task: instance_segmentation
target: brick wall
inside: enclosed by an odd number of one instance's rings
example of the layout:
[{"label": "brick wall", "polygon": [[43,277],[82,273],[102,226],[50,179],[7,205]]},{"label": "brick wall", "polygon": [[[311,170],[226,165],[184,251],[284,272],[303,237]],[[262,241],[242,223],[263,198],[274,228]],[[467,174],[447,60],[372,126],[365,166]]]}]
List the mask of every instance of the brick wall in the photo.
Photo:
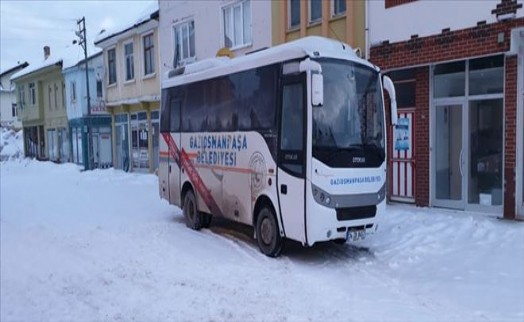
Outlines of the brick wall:
[{"label": "brick wall", "polygon": [[415,122],[416,126],[414,130],[415,136],[415,158],[416,162],[415,167],[415,175],[416,173],[415,184],[416,190],[414,194],[415,198],[415,202],[417,206],[429,206],[430,172],[430,154],[429,150],[430,142],[430,134],[429,87],[429,66],[417,68],[416,73],[416,103]]},{"label": "brick wall", "polygon": [[[511,29],[522,26],[524,26],[524,18],[517,19],[488,24],[484,21],[471,28],[455,31],[444,29],[440,34],[427,37],[418,37],[418,35],[413,35],[410,40],[405,41],[392,44],[386,41],[379,45],[371,47],[370,52],[370,60],[382,69],[385,70],[410,66],[424,65],[444,61],[454,60],[505,52],[509,50],[510,45]],[[503,35],[502,42],[499,42],[499,34]]]},{"label": "brick wall", "polygon": [[515,219],[515,187],[516,153],[516,132],[517,106],[517,56],[507,56],[505,64],[505,108],[504,112],[505,124],[504,168],[504,219]]}]

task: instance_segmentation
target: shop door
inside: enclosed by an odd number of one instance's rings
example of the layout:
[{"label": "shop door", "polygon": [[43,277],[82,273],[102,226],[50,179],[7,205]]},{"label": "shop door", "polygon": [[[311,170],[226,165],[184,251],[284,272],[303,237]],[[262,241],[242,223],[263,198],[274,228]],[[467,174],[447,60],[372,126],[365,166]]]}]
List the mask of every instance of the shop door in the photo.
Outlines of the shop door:
[{"label": "shop door", "polygon": [[415,179],[414,139],[414,131],[415,109],[406,109],[398,112],[398,123],[393,129],[393,140],[390,163],[391,165],[390,189],[391,193],[391,200],[403,202],[414,203]]},{"label": "shop door", "polygon": [[100,168],[99,151],[99,133],[92,133],[93,154],[94,169],[99,168]]},{"label": "shop door", "polygon": [[131,116],[131,128],[132,150],[132,165],[133,171],[148,172],[149,170],[149,149],[148,142],[149,130],[147,124],[147,116],[146,112],[139,112]]},{"label": "shop door", "polygon": [[464,136],[465,120],[464,114],[466,112],[462,103],[455,103],[453,104],[443,104],[435,106],[435,117],[433,117],[434,133],[432,157],[434,166],[432,172],[433,178],[432,182],[433,200],[432,204],[435,206],[460,209],[465,209],[465,178],[466,168]]}]

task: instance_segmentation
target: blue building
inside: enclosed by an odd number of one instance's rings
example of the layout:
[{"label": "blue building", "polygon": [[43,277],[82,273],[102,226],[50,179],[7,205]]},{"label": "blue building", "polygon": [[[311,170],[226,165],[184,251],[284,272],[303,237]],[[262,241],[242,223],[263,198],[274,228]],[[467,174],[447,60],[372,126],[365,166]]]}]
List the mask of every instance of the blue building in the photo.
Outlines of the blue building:
[{"label": "blue building", "polygon": [[65,81],[65,98],[68,122],[70,127],[72,150],[72,162],[83,166],[88,170],[90,157],[89,152],[89,126],[91,129],[93,160],[93,168],[108,168],[113,166],[112,149],[111,116],[107,111],[105,106],[103,81],[104,77],[104,72],[102,51],[88,58],[89,91],[90,95],[90,116],[87,107],[86,67],[85,60],[81,60],[76,64],[72,66],[64,66],[63,72]]}]

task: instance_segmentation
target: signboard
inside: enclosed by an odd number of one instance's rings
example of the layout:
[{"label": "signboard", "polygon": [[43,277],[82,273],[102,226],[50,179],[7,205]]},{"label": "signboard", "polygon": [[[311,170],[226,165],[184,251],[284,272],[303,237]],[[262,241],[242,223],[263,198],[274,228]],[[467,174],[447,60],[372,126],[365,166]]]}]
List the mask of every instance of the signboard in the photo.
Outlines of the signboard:
[{"label": "signboard", "polygon": [[107,114],[105,103],[103,100],[96,100],[95,102],[91,104],[91,114]]},{"label": "signboard", "polygon": [[408,118],[398,118],[398,122],[394,130],[394,149],[399,151],[404,150],[410,150],[410,124]]}]

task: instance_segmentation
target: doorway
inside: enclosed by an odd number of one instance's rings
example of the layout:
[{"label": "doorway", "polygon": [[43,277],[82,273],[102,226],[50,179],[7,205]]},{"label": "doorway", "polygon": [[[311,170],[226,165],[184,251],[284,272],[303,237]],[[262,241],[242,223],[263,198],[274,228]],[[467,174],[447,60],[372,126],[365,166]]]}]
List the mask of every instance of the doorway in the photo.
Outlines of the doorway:
[{"label": "doorway", "polygon": [[450,103],[435,106],[434,129],[435,129],[433,158],[434,166],[433,195],[434,197],[433,204],[437,206],[460,209],[465,209],[465,203],[464,196],[465,178],[464,173],[465,169],[464,150],[464,105],[461,103]]},{"label": "doorway", "polygon": [[442,207],[466,210],[501,213],[503,200],[503,99],[497,98],[449,102],[436,104],[434,109],[433,126],[434,131],[433,142],[433,187],[433,205]]},{"label": "doorway", "polygon": [[132,163],[132,167],[133,171],[145,172],[149,172],[149,130],[147,116],[147,112],[139,112],[137,113],[131,114],[131,123]]}]

